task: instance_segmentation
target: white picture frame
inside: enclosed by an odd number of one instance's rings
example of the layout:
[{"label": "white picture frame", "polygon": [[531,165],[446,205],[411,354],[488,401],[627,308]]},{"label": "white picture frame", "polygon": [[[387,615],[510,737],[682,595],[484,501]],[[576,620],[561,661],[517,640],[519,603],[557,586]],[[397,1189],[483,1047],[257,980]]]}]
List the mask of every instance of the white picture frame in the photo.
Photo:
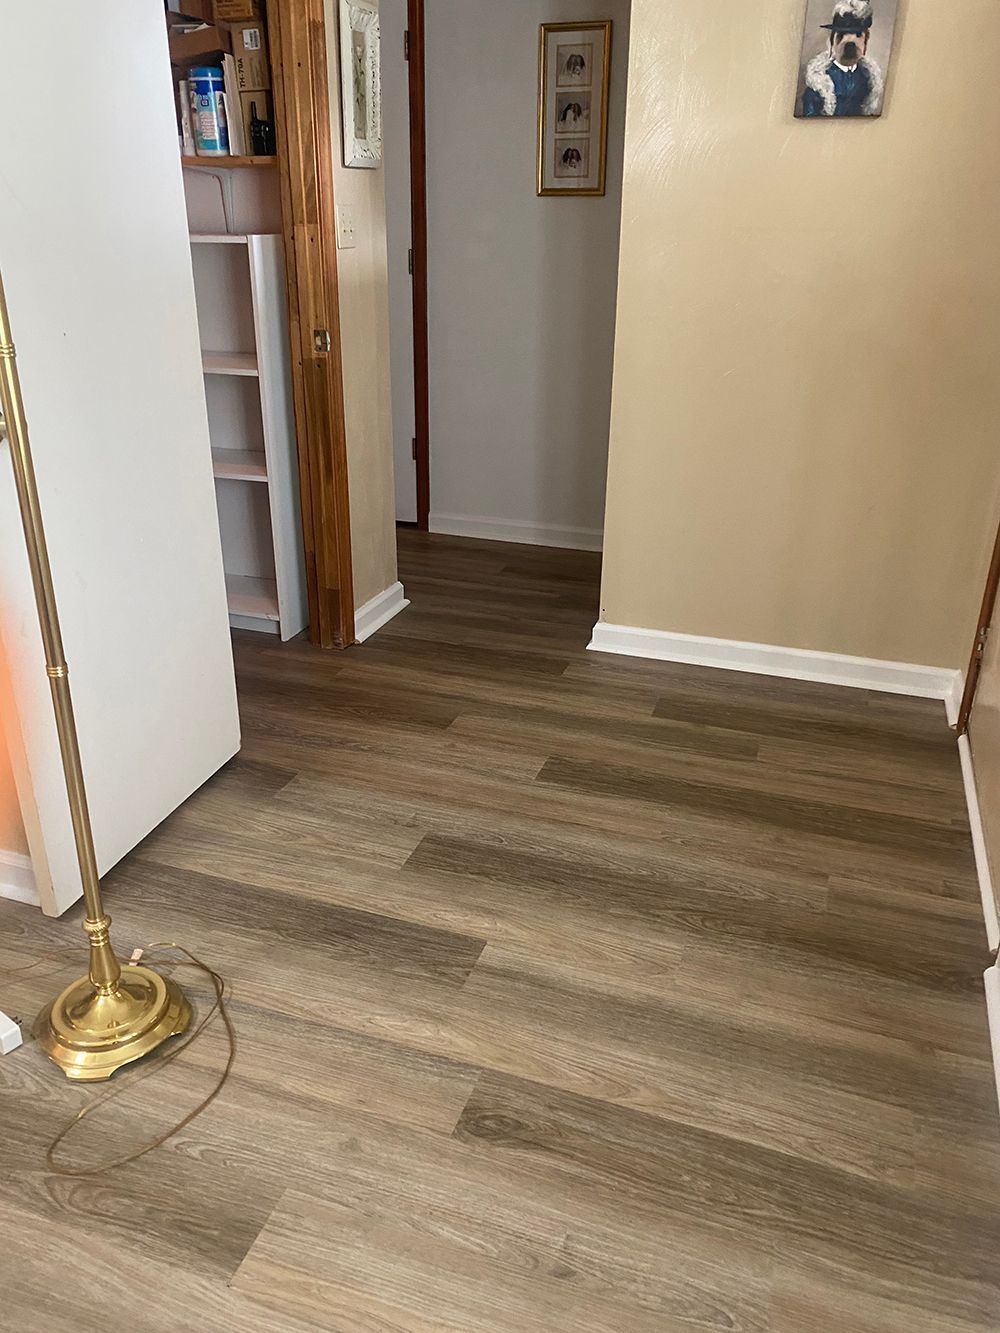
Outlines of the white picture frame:
[{"label": "white picture frame", "polygon": [[380,82],[380,24],[378,8],[367,0],[340,0],[340,38],[343,148],[345,167],[377,168],[382,162],[381,91]]}]

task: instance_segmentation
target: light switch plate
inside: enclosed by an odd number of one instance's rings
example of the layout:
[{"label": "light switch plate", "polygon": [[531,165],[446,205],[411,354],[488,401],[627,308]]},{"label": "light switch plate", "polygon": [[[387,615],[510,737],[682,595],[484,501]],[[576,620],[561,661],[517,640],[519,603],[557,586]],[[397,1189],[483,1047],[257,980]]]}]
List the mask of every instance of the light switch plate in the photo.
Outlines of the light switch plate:
[{"label": "light switch plate", "polygon": [[337,209],[337,247],[342,250],[356,247],[353,210],[349,207],[341,205]]}]

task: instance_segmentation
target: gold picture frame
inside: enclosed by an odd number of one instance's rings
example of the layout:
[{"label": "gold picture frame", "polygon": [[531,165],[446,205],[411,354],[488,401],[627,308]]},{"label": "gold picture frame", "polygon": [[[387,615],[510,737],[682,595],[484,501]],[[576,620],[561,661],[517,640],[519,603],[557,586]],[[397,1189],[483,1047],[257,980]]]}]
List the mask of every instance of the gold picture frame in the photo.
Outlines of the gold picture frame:
[{"label": "gold picture frame", "polygon": [[603,196],[606,191],[606,172],[609,95],[613,23],[609,20],[540,25],[539,68],[537,190],[538,196]]}]

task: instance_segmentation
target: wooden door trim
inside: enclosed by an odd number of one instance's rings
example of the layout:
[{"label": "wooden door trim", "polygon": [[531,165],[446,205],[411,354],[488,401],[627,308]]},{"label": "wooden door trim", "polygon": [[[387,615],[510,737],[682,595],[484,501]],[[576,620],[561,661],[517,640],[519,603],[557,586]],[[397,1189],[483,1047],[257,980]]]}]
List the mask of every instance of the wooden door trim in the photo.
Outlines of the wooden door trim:
[{"label": "wooden door trim", "polygon": [[283,229],[287,276],[294,397],[311,641],[323,647],[346,647],[356,640],[336,238],[330,96],[327,60],[327,36],[323,0],[271,0],[268,6]]},{"label": "wooden door trim", "polygon": [[1000,529],[998,529],[980,610],[975,639],[966,678],[965,687],[955,730],[959,736],[966,735],[982,668],[982,661],[987,637],[993,622],[1000,583]]},{"label": "wooden door trim", "polygon": [[417,528],[426,531],[429,525],[430,489],[428,300],[425,45],[425,0],[407,0],[407,54],[408,62],[411,189],[411,226],[414,384],[415,406],[415,443]]}]

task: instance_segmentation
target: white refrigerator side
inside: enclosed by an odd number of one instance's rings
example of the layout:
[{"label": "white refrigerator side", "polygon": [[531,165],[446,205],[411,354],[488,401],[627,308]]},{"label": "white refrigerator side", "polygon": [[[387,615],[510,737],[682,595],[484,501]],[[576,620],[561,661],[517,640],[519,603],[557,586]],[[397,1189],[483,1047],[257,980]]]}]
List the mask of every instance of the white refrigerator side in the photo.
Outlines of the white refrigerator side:
[{"label": "white refrigerator side", "polygon": [[[189,246],[163,11],[153,0],[103,0],[98,23],[91,6],[0,6],[5,73],[0,86],[0,109],[5,127],[0,180],[0,254],[67,655],[101,872],[110,868],[239,749],[239,727]],[[7,450],[0,449],[0,622],[25,760],[17,774],[24,804],[37,813],[34,835],[47,866],[38,886],[44,911],[62,913],[81,893],[42,649]]]}]

